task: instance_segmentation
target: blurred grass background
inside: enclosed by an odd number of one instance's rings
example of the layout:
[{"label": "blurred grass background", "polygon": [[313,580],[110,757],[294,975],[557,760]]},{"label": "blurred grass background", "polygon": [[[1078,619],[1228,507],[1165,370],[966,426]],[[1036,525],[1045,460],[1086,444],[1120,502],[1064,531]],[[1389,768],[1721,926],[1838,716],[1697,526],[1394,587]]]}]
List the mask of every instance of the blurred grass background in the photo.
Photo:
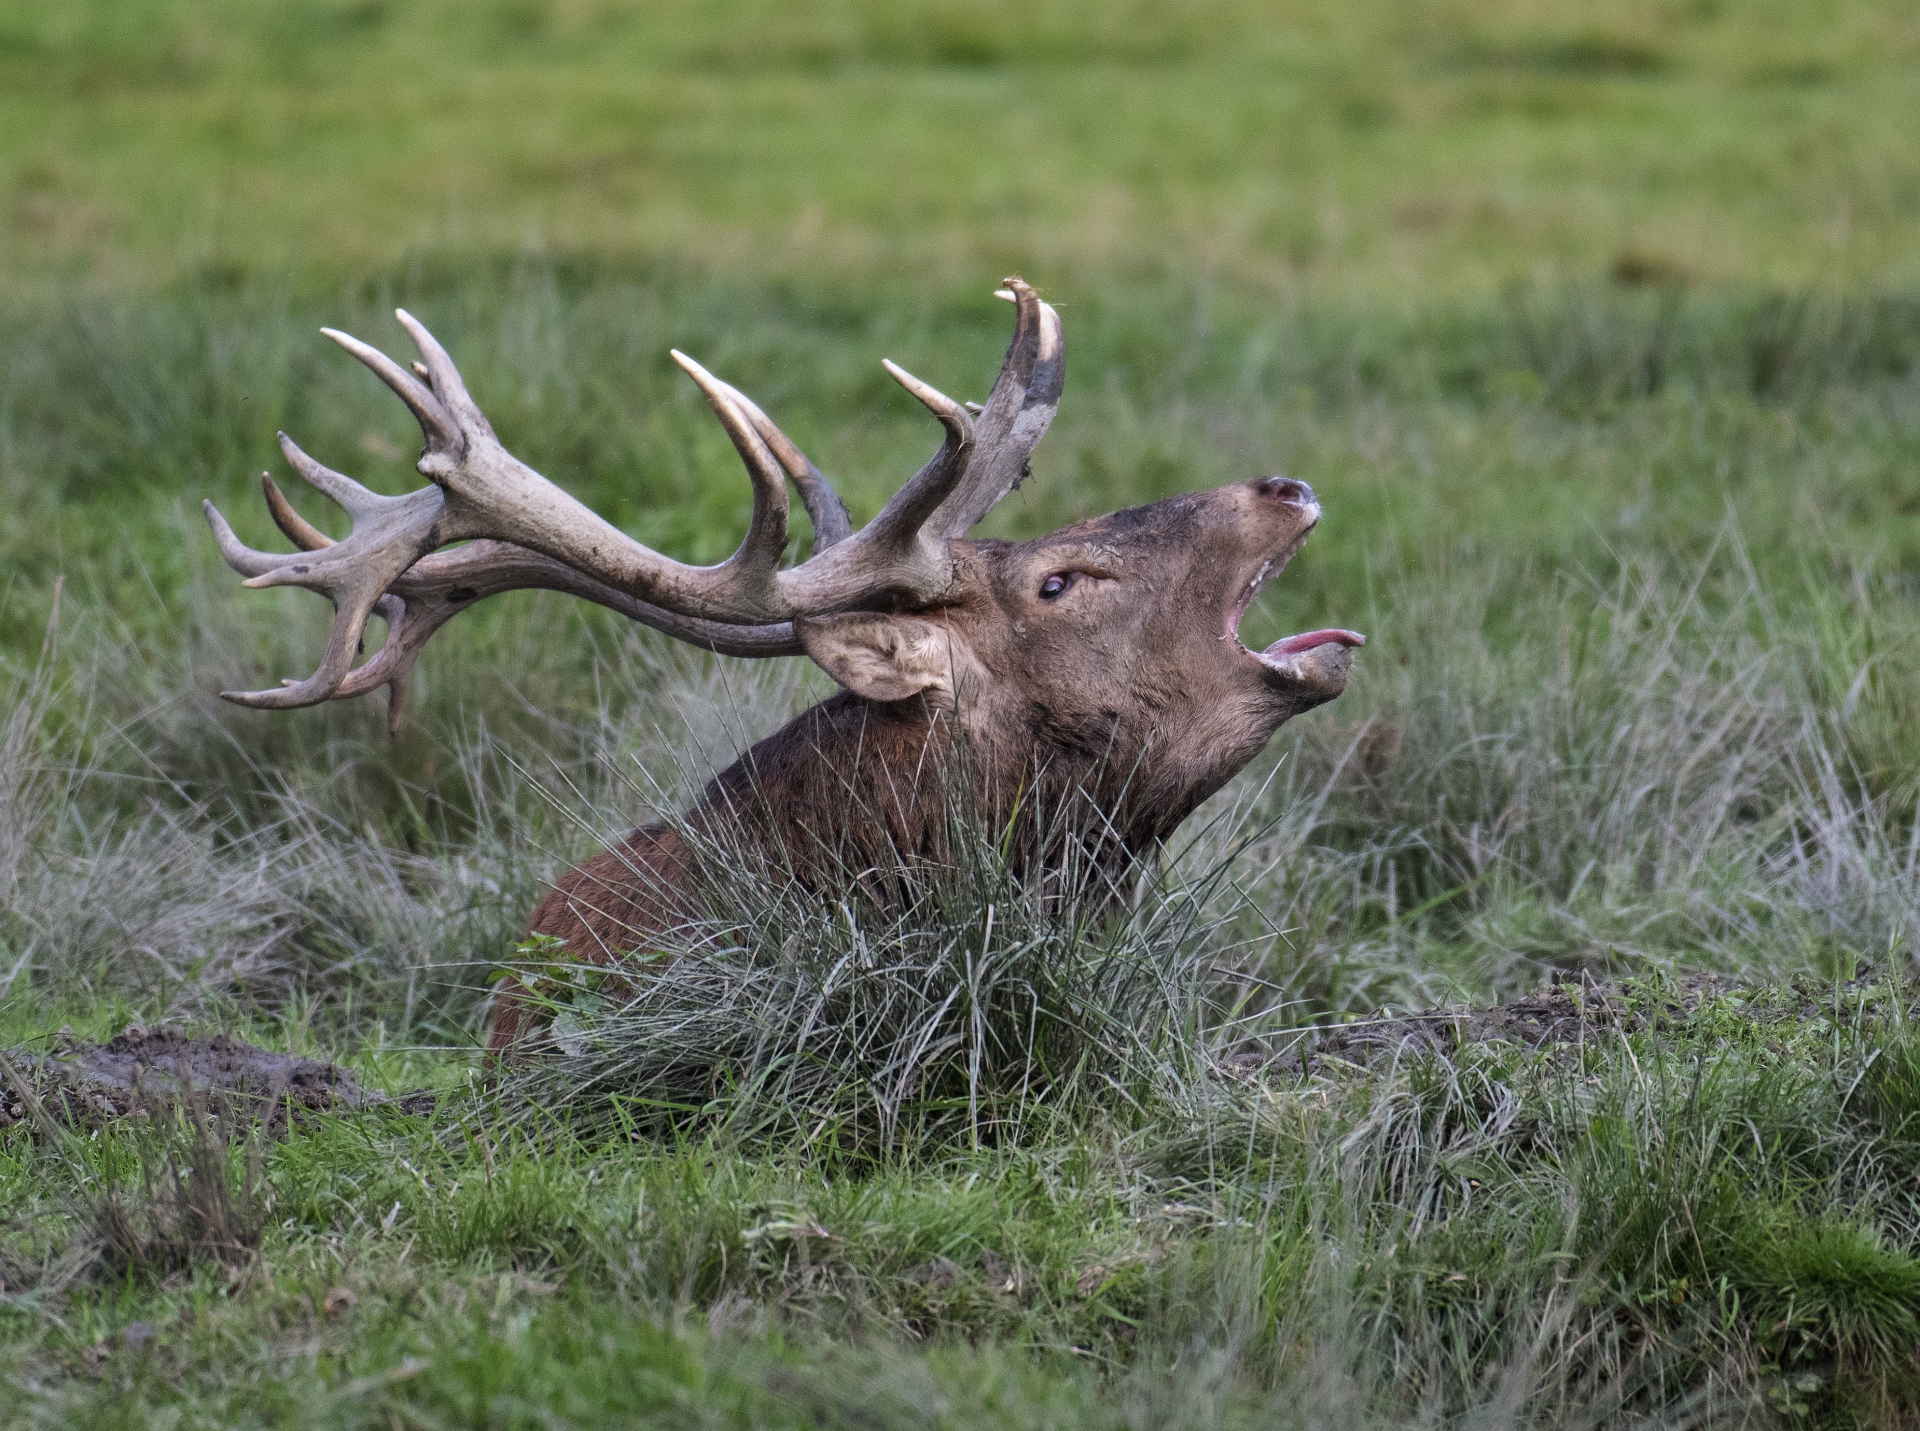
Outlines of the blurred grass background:
[{"label": "blurred grass background", "polygon": [[1277,295],[1398,301],[1486,294],[1509,282],[1674,272],[1735,284],[1880,286],[1914,279],[1920,101],[1912,81],[1920,41],[1911,7],[1846,0],[1635,0],[1388,4],[939,0],[794,4],[529,0],[402,4],[386,0],[125,0],[12,9],[0,33],[9,287],[31,290],[50,275],[128,289],[181,274],[396,271],[421,257],[543,252],[743,276],[823,277],[849,287],[894,279],[942,296],[1013,268],[1044,274],[1056,290],[1211,271]]},{"label": "blurred grass background", "polygon": [[[1895,4],[1184,4],[626,4],[560,0],[450,5],[311,0],[272,5],[131,1],[13,9],[0,23],[0,465],[5,560],[38,579],[59,563],[127,554],[165,592],[191,557],[153,518],[175,497],[239,498],[280,424],[390,484],[408,480],[405,426],[310,336],[317,321],[344,322],[391,343],[390,302],[412,303],[444,331],[527,456],[645,538],[701,559],[724,551],[745,517],[742,487],[663,357],[669,342],[691,345],[770,401],[871,508],[926,443],[876,369],[884,351],[963,391],[986,381],[1005,326],[986,292],[1005,271],[1039,281],[1069,318],[1073,392],[1032,494],[999,521],[1009,531],[1289,463],[1333,495],[1343,599],[1359,594],[1357,552],[1491,539],[1551,558],[1607,541],[1697,540],[1733,499],[1769,510],[1764,548],[1811,523],[1863,556],[1898,537],[1878,518],[1911,500],[1891,459],[1905,436],[1856,401],[1911,366],[1920,254],[1920,19]],[[1792,460],[1837,428],[1874,469],[1797,502],[1754,470]]]}]

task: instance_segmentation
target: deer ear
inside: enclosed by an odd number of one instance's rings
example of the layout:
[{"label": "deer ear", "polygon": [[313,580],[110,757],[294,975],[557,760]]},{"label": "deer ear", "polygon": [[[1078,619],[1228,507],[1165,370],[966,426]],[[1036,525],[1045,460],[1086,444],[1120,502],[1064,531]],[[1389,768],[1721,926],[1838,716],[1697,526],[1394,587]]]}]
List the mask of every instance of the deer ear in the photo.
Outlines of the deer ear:
[{"label": "deer ear", "polygon": [[877,702],[898,701],[930,689],[951,696],[957,650],[946,626],[917,618],[876,613],[846,613],[828,616],[795,618],[794,628],[808,656],[854,694]]}]

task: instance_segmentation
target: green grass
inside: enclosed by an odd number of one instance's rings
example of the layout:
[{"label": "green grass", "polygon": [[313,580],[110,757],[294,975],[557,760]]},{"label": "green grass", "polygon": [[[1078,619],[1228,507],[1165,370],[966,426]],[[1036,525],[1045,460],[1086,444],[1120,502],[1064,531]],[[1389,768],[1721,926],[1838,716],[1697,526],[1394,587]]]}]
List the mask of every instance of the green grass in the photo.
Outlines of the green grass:
[{"label": "green grass", "polygon": [[489,1094],[449,1093],[437,1128],[366,1118],[327,1123],[268,1151],[255,1202],[266,1223],[261,1262],[223,1267],[210,1256],[163,1280],[86,1261],[85,1209],[116,1185],[139,1193],[140,1137],[9,1145],[0,1172],[11,1213],[16,1283],[27,1264],[68,1268],[63,1294],[15,1293],[7,1355],[22,1424],[252,1424],[585,1425],[645,1415],[676,1424],[815,1424],[863,1414],[884,1425],[1121,1425],[1185,1414],[1203,1425],[1433,1423],[1477,1408],[1485,1425],[1536,1417],[1607,1425],[1633,1413],[1697,1424],[1872,1424],[1911,1400],[1916,1262],[1912,1089],[1890,1102],[1860,1092],[1885,1059],[1912,1057],[1903,990],[1881,984],[1711,996],[1687,1013],[1656,983],[1634,996],[1652,1025],[1535,1055],[1497,1045],[1398,1059],[1368,1071],[1332,1066],[1291,1086],[1228,1085],[1176,1118],[1138,1112],[1084,1119],[1076,1139],[977,1152],[948,1147],[880,1164],[727,1139],[654,1140],[502,1126]]},{"label": "green grass", "polygon": [[[0,1141],[0,1368],[9,1423],[166,1425],[1909,1425],[1915,1413],[1920,1057],[1909,1021],[1920,874],[1920,30],[1909,5],[1665,0],[1626,3],[835,5],[91,1],[0,16],[0,1045],[172,1018],[346,1059],[383,1087],[445,1090],[442,1120],[341,1119],[264,1149],[259,1260],[141,1272],[98,1243],[108,1194],[156,1236],[182,1229],[162,1172],[207,1159],[166,1130]],[[1346,696],[1298,722],[1188,830],[1148,905],[1112,928],[1075,927],[980,867],[903,919],[785,907],[747,882],[701,953],[706,1023],[662,1037],[663,1009],[575,996],[577,1052],[495,1092],[474,1082],[488,971],[515,949],[545,878],[662,807],[828,688],[804,663],[720,663],[544,596],[504,597],[438,637],[394,741],[373,701],[281,715],[234,710],[212,696],[310,666],[325,623],[304,593],[240,593],[196,514],[211,495],[251,541],[275,545],[256,491],[277,428],[385,492],[415,485],[406,415],[314,330],[324,322],[396,348],[401,302],[444,337],[509,446],[638,537],[688,560],[719,558],[744,530],[749,492],[720,430],[664,354],[680,345],[755,396],[870,515],[933,446],[932,428],[878,368],[889,355],[957,396],[981,397],[1006,340],[993,282],[1017,270],[1062,308],[1072,356],[1060,421],[990,532],[1032,535],[1088,513],[1284,468],[1316,486],[1328,518],[1246,634],[1346,625],[1370,633]],[[1304,1023],[1526,993],[1577,974],[1631,979],[1649,1021],[1546,1056],[1502,1047],[1246,1077]],[[882,951],[895,977],[848,991],[828,976],[852,948]],[[901,1051],[930,1028],[945,1053],[901,1104]],[[1721,992],[1682,1010],[1674,982],[1712,973]]]}]

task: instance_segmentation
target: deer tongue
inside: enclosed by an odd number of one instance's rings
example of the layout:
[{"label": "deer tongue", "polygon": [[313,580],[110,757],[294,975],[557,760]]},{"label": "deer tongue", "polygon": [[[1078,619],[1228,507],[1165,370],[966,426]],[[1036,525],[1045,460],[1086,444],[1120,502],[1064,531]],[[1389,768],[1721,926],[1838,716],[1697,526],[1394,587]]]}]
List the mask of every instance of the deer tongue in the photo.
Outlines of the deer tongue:
[{"label": "deer tongue", "polygon": [[1351,648],[1363,646],[1366,640],[1364,635],[1349,630],[1334,628],[1323,629],[1284,638],[1272,644],[1262,654],[1270,657],[1295,654],[1328,644],[1336,644]]}]

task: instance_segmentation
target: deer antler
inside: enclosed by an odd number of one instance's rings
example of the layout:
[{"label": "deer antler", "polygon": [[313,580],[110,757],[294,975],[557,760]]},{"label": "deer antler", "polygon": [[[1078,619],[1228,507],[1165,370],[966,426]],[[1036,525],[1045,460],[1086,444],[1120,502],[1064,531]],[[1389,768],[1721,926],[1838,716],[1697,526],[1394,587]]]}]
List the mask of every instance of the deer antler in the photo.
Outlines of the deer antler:
[{"label": "deer antler", "polygon": [[[432,635],[446,622],[486,597],[517,589],[544,589],[584,598],[683,641],[723,654],[750,658],[802,654],[802,649],[790,622],[756,626],[732,625],[684,616],[633,598],[543,555],[508,543],[482,540],[453,551],[425,556],[395,581],[373,610],[389,627],[389,638],[376,654],[345,677],[329,699],[343,699],[389,687],[388,727],[396,731],[414,662]],[[262,486],[271,515],[282,531],[305,551],[316,551],[336,544],[296,513],[269,473],[262,473]],[[238,542],[225,520],[208,503],[208,515],[226,560],[240,571],[270,570],[285,558],[255,552]],[[321,465],[299,452],[299,470]],[[245,692],[228,695],[244,701]]]},{"label": "deer antler", "polygon": [[950,538],[963,536],[1029,474],[1028,461],[1053,420],[1064,385],[1064,338],[1059,316],[1021,278],[1009,276],[995,296],[1017,305],[1015,332],[998,378],[975,422],[976,455],[963,480],[942,505],[931,526],[941,535]]},{"label": "deer antler", "polygon": [[[418,470],[434,484],[398,498],[382,497],[308,456],[282,433],[281,450],[298,473],[348,512],[353,530],[336,543],[299,517],[269,476],[263,479],[269,512],[300,552],[281,555],[246,548],[210,502],[204,507],[224,557],[254,587],[297,585],[328,595],[337,612],[325,655],[313,676],[267,691],[222,693],[239,704],[288,709],[389,687],[389,724],[395,724],[417,654],[444,622],[485,596],[512,589],[541,588],[584,597],[679,638],[729,655],[766,656],[798,653],[792,617],[848,609],[884,596],[905,604],[930,604],[952,583],[949,539],[964,532],[1018,480],[1058,401],[1062,352],[1057,315],[1016,278],[1004,293],[1020,308],[1013,344],[977,427],[965,408],[890,362],[885,368],[943,424],[943,445],[857,534],[829,481],[753,402],[677,350],[672,356],[704,392],[747,469],[755,497],[748,532],[732,556],[714,567],[693,567],[667,558],[628,537],[504,450],[442,345],[404,310],[396,314],[421,355],[412,372],[348,334],[322,330],[371,368],[413,411],[425,439]],[[777,567],[788,539],[787,481],[791,479],[814,526],[813,555],[793,568]],[[357,670],[352,665],[367,619],[375,613],[390,627],[386,644]],[[460,550],[434,554],[437,547],[464,541]]]}]

